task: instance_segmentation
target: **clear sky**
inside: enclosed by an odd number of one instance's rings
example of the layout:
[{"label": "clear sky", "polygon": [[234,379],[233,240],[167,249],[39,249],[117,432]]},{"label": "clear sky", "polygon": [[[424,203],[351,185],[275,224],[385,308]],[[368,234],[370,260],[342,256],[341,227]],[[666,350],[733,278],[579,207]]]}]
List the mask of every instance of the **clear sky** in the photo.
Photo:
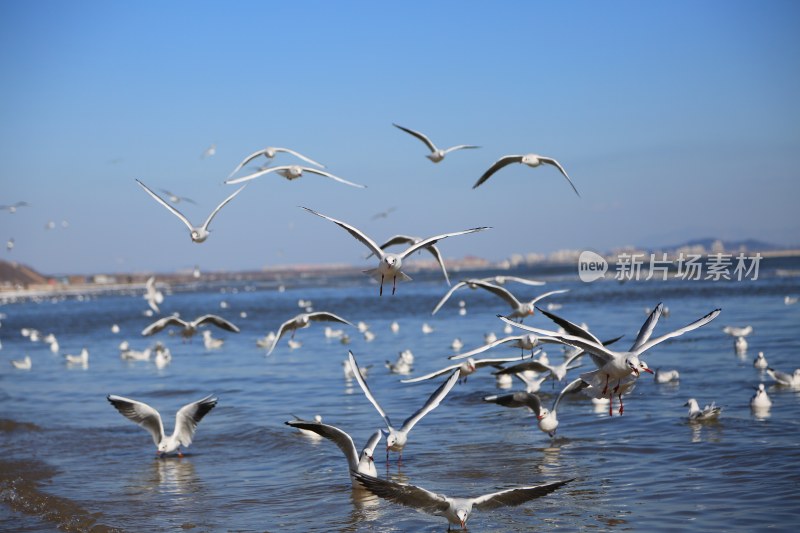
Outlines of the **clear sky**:
[{"label": "clear sky", "polygon": [[[283,264],[333,262],[373,266],[362,258],[366,249],[341,229],[296,207],[302,205],[354,224],[379,241],[397,233],[426,236],[488,224],[493,230],[443,241],[444,257],[480,256],[498,260],[517,252],[549,252],[563,248],[605,250],[622,245],[669,245],[697,237],[755,238],[786,245],[800,244],[800,126],[800,3],[794,1],[444,2],[149,2],[8,0],[0,3],[0,205],[26,200],[33,207],[0,213],[0,244],[13,237],[17,246],[2,255],[50,274],[105,271],[166,272],[198,265],[205,270],[252,269]],[[360,191],[311,174],[291,182],[272,174],[259,178],[218,214],[206,243],[192,244],[185,226],[136,186],[135,177],[156,190],[163,188],[198,202],[178,206],[192,221],[201,222],[235,187],[221,183],[245,155],[267,146],[289,147],[326,164],[330,172],[369,187]],[[506,167],[475,191],[471,185],[499,156],[530,152],[554,157],[562,163],[582,195],[579,199],[554,168]],[[438,165],[427,160],[424,144],[391,126],[393,122],[427,133],[437,145],[476,144],[482,148],[451,153]],[[397,207],[386,219],[370,220],[374,213]],[[200,158],[209,145],[216,144],[215,156]],[[276,163],[294,161],[284,154]]]}]

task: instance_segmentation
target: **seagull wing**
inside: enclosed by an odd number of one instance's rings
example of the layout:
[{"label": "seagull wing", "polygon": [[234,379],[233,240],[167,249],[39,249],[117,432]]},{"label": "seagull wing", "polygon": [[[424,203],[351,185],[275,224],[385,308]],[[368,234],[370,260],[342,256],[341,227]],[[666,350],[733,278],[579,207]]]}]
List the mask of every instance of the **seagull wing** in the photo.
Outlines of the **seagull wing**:
[{"label": "seagull wing", "polygon": [[436,152],[437,148],[428,137],[421,133],[411,129],[403,127],[397,124],[393,123],[394,126],[401,130],[406,132],[420,140],[426,145],[431,152]]},{"label": "seagull wing", "polygon": [[433,243],[425,248],[427,250],[431,253],[438,263],[440,267],[446,281],[449,286],[450,282],[443,259],[439,250]]},{"label": "seagull wing", "polygon": [[684,327],[661,336],[654,339],[651,339],[641,345],[636,350],[632,351],[638,356],[654,346],[670,338],[676,337],[705,325],[715,319],[720,313],[722,309],[716,309],[703,317],[691,323]]},{"label": "seagull wing", "polygon": [[142,336],[148,336],[157,333],[171,325],[179,326],[185,328],[188,324],[184,321],[175,315],[171,315],[160,319],[147,326],[141,333]]},{"label": "seagull wing", "polygon": [[306,207],[300,206],[304,209],[315,215],[335,223],[344,229],[360,242],[366,246],[378,257],[382,259],[385,255],[378,245],[375,242],[362,232],[356,228],[348,224],[317,212]]},{"label": "seagull wing", "polygon": [[[344,453],[351,471],[357,470],[359,460],[359,456],[353,440],[349,434],[334,426],[318,422],[314,422],[301,420],[294,420],[285,422],[289,426],[310,431],[332,441]],[[379,437],[381,432],[378,432]]]},{"label": "seagull wing", "polygon": [[466,149],[475,149],[480,148],[480,146],[472,145],[455,145],[457,146],[450,147],[443,151],[445,155],[446,154],[457,150]]},{"label": "seagull wing", "polygon": [[277,345],[277,344],[286,331],[291,330],[296,330],[299,324],[298,321],[298,317],[303,315],[298,315],[282,323],[274,337],[272,342],[267,351],[266,355],[270,355],[273,351]]},{"label": "seagull wing", "polygon": [[430,514],[443,513],[448,509],[450,504],[444,495],[437,494],[413,485],[403,484],[377,478],[356,472],[352,475],[367,489],[374,494],[389,501],[416,509]]},{"label": "seagull wing", "polygon": [[[533,286],[540,286],[546,284],[544,281],[531,280],[524,278],[513,276],[496,276],[488,279],[495,279],[495,284],[502,284],[509,281],[526,285]],[[502,281],[499,280],[502,279]]]},{"label": "seagull wing", "polygon": [[448,291],[440,300],[436,305],[430,315],[434,315],[450,297],[455,291],[464,286],[467,285],[467,282],[462,281],[452,286]]},{"label": "seagull wing", "polygon": [[540,155],[539,159],[542,163],[546,163],[556,167],[568,181],[572,187],[575,193],[580,197],[580,195],[577,190],[573,183],[559,162],[554,159],[546,157],[541,157]]},{"label": "seagull wing", "polygon": [[494,403],[502,406],[515,408],[518,407],[528,406],[539,416],[541,409],[541,402],[539,398],[536,394],[525,392],[516,392],[511,394],[501,395],[493,395],[484,397],[482,401]]},{"label": "seagull wing", "polygon": [[531,299],[531,303],[533,306],[537,302],[549,296],[556,294],[564,293],[569,292],[569,289],[563,289],[561,290],[556,290],[547,292],[540,295],[539,295],[532,300]]},{"label": "seagull wing", "polygon": [[538,312],[539,311],[565,330],[570,335],[583,338],[598,344],[602,344],[600,340],[589,331],[569,321],[547,311],[537,307]]},{"label": "seagull wing", "polygon": [[223,318],[217,315],[207,314],[197,318],[194,322],[195,326],[199,326],[206,323],[210,323],[222,329],[236,333],[237,333],[241,330],[237,326]]},{"label": "seagull wing", "polygon": [[547,372],[552,372],[553,368],[538,361],[528,361],[504,368],[494,373],[494,375],[515,374],[526,371]]},{"label": "seagull wing", "polygon": [[519,163],[523,160],[523,155],[509,155],[501,158],[494,163],[478,180],[473,186],[473,190],[486,181],[496,172],[506,166],[513,163]]},{"label": "seagull wing", "polygon": [[159,203],[166,208],[176,216],[188,227],[190,231],[194,229],[192,225],[186,217],[179,211],[170,204],[164,200],[155,193],[140,181],[136,178],[136,182],[149,194]]},{"label": "seagull wing", "polygon": [[269,167],[247,175],[237,178],[233,179],[229,178],[223,182],[226,184],[237,184],[242,182],[249,181],[262,176],[269,173],[282,170],[286,170],[292,167],[288,166],[277,166],[275,167]]},{"label": "seagull wing", "polygon": [[476,281],[473,285],[484,289],[498,296],[508,303],[511,307],[515,309],[521,305],[521,302],[508,290],[502,287],[489,283],[481,281]]},{"label": "seagull wing", "polygon": [[587,383],[580,378],[577,378],[564,387],[556,399],[550,412],[556,412],[558,405],[562,398],[565,394],[578,391],[589,386]]},{"label": "seagull wing", "polygon": [[204,223],[203,228],[207,230],[212,220],[221,209],[224,206],[229,202],[243,190],[247,186],[245,185],[238,189],[217,206],[213,211],[208,217]]},{"label": "seagull wing", "polygon": [[629,351],[634,351],[639,347],[649,340],[658,322],[663,310],[663,304],[659,303],[650,314],[642,326],[633,345]]},{"label": "seagull wing", "polygon": [[431,373],[421,376],[413,378],[401,380],[401,383],[414,383],[431,379],[447,373],[460,367],[462,363],[457,363]]},{"label": "seagull wing", "polygon": [[411,430],[417,422],[423,418],[429,412],[436,408],[457,382],[460,377],[460,372],[458,369],[434,391],[422,407],[404,421],[401,430],[407,432]]},{"label": "seagull wing", "polygon": [[108,395],[107,399],[123,416],[136,423],[148,431],[151,435],[155,444],[158,445],[164,437],[164,433],[163,424],[160,415],[157,410],[145,403],[123,397],[114,395]]},{"label": "seagull wing", "polygon": [[177,412],[174,432],[173,436],[184,446],[187,447],[191,444],[197,425],[203,418],[207,414],[217,405],[218,398],[209,395],[202,399],[184,406]]},{"label": "seagull wing", "polygon": [[472,499],[473,507],[477,509],[484,510],[492,509],[503,506],[515,506],[546,495],[558,489],[574,479],[560,481],[542,485],[509,489],[481,496]]},{"label": "seagull wing", "polygon": [[412,245],[399,255],[401,259],[406,257],[416,251],[420,249],[436,243],[440,240],[450,237],[472,233],[489,229],[489,227],[477,227],[466,230],[443,234],[424,239]]},{"label": "seagull wing", "polygon": [[265,154],[269,150],[265,148],[257,151],[244,158],[240,164],[229,174],[228,179],[229,179],[246,165],[253,160],[260,156]]},{"label": "seagull wing", "polygon": [[470,357],[479,353],[481,353],[501,344],[518,340],[522,338],[521,336],[508,336],[510,337],[505,337],[479,347],[467,352],[462,353],[450,356],[449,359],[454,360],[462,359]]},{"label": "seagull wing", "polygon": [[366,188],[366,186],[345,180],[332,174],[328,172],[308,167],[303,167],[303,172],[308,172],[327,177],[334,180],[344,184],[359,188]]},{"label": "seagull wing", "polygon": [[366,382],[362,376],[359,368],[352,351],[349,351],[349,360],[354,373],[354,377],[359,384],[368,400],[371,402],[386,423],[387,427],[392,428],[392,425],[389,418],[380,406],[372,394]]},{"label": "seagull wing", "polygon": [[328,312],[312,312],[307,315],[310,321],[325,321],[338,322],[346,324],[355,327],[352,323],[332,313]]},{"label": "seagull wing", "polygon": [[276,152],[281,152],[288,153],[298,158],[314,165],[321,168],[325,168],[325,166],[318,162],[293,150],[288,149],[284,148],[272,148]]}]

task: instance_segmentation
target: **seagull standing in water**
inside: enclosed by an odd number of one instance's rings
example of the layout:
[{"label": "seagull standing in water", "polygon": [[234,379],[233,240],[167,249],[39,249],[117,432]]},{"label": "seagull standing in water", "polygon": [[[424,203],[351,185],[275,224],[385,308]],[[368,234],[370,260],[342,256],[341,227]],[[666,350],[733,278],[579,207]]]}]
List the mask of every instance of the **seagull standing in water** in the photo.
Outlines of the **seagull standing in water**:
[{"label": "seagull standing in water", "polygon": [[404,252],[397,254],[384,252],[373,240],[355,227],[317,212],[306,207],[302,207],[306,211],[335,223],[344,229],[356,239],[367,247],[380,261],[378,267],[363,272],[380,281],[379,295],[382,295],[384,279],[391,277],[393,284],[392,294],[395,293],[397,280],[410,282],[411,278],[402,271],[402,261],[417,250],[432,245],[445,238],[481,231],[490,228],[486,227],[471,228],[467,230],[434,236],[420,241],[408,247]]},{"label": "seagull standing in water", "polygon": [[690,398],[684,406],[689,407],[688,418],[691,421],[699,422],[713,420],[718,418],[721,412],[722,408],[716,406],[713,401],[710,405],[707,405],[701,410],[695,398]]},{"label": "seagull standing in water", "polygon": [[284,423],[290,426],[299,429],[313,432],[324,438],[331,440],[343,453],[347,460],[353,488],[363,488],[353,477],[355,473],[365,474],[374,477],[378,475],[373,459],[374,451],[382,436],[380,429],[371,435],[360,455],[357,451],[352,437],[344,431],[334,426],[315,421],[293,420]]},{"label": "seagull standing in water", "polygon": [[478,180],[473,186],[473,189],[479,186],[491,177],[494,173],[508,165],[515,163],[521,163],[533,168],[545,164],[551,165],[557,168],[567,180],[573,189],[577,196],[581,197],[575,186],[560,163],[555,159],[531,153],[524,155],[508,155],[501,158],[494,163]]},{"label": "seagull standing in water", "polygon": [[169,326],[178,326],[182,328],[181,334],[184,339],[190,338],[196,334],[199,327],[205,324],[212,324],[222,329],[236,333],[240,332],[239,328],[232,323],[219,316],[211,314],[203,315],[192,321],[184,321],[175,314],[158,320],[146,327],[141,333],[142,336],[149,336],[159,332]]},{"label": "seagull standing in water", "polygon": [[185,216],[174,207],[160,197],[140,181],[137,178],[136,182],[159,203],[181,220],[189,229],[192,241],[196,243],[202,243],[207,239],[210,233],[208,228],[215,215],[229,202],[245,188],[245,185],[237,190],[216,207],[201,226],[193,226]]},{"label": "seagull standing in water", "polygon": [[387,426],[387,430],[381,430],[387,439],[386,446],[386,458],[388,463],[390,450],[399,452],[399,460],[402,461],[402,451],[407,442],[409,432],[424,416],[436,408],[457,382],[461,373],[457,370],[435,390],[422,407],[404,421],[400,428],[395,428],[372,394],[366,382],[362,376],[352,351],[349,351],[349,359],[351,366],[355,371],[354,376],[365,395],[381,416]]},{"label": "seagull standing in water", "polygon": [[288,331],[292,331],[292,340],[296,330],[309,327],[311,322],[326,321],[343,323],[355,327],[352,323],[332,313],[319,311],[321,312],[301,313],[283,323],[280,327],[269,348],[266,355],[270,355],[276,346],[281,337]]},{"label": "seagull standing in water", "polygon": [[397,483],[389,480],[385,480],[355,472],[354,478],[372,493],[391,502],[407,506],[426,513],[443,516],[448,520],[448,532],[451,525],[459,525],[464,530],[473,509],[488,510],[504,506],[516,506],[546,495],[573,481],[573,479],[555,482],[542,485],[512,488],[472,498],[457,498],[435,493],[414,485]]},{"label": "seagull standing in water", "polygon": [[150,433],[157,448],[157,455],[161,456],[177,450],[179,457],[183,455],[180,449],[181,445],[187,449],[191,444],[198,422],[216,406],[218,399],[210,395],[202,399],[184,406],[177,412],[174,431],[169,437],[165,434],[162,420],[159,412],[147,404],[142,402],[115,395],[110,395],[106,398],[122,415],[141,426]]},{"label": "seagull standing in water", "polygon": [[457,145],[443,150],[436,147],[428,137],[421,133],[393,123],[393,126],[415,137],[424,143],[432,153],[425,156],[434,163],[438,163],[443,160],[448,153],[458,150],[465,149],[476,149],[481,147],[473,145]]}]

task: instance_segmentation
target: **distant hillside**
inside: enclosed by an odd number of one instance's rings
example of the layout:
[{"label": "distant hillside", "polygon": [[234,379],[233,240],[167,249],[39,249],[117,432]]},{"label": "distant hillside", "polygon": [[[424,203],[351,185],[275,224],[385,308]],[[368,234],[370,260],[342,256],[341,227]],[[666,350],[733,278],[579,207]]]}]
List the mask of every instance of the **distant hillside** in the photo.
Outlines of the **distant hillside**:
[{"label": "distant hillside", "polygon": [[33,284],[46,284],[49,279],[42,275],[28,266],[17,263],[0,260],[0,286],[15,287],[21,286],[26,287]]},{"label": "distant hillside", "polygon": [[764,252],[777,251],[789,249],[788,247],[754,239],[736,240],[732,240],[716,239],[710,237],[690,240],[678,245],[666,246],[660,248],[661,250],[668,251],[697,247],[702,247],[707,250],[720,247],[727,251],[736,251],[741,250],[745,251]]}]

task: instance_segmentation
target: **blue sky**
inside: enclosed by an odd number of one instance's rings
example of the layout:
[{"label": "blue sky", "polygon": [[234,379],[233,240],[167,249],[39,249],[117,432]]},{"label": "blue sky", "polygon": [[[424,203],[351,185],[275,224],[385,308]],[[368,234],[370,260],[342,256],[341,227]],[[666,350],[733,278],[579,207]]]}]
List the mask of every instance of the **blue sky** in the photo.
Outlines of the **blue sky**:
[{"label": "blue sky", "polygon": [[[372,266],[362,259],[365,249],[341,229],[298,208],[300,204],[354,224],[378,241],[397,233],[425,236],[485,225],[494,229],[442,242],[445,258],[471,254],[499,260],[517,252],[675,244],[694,237],[755,238],[782,244],[799,244],[800,132],[800,4],[791,1],[617,2],[106,2],[8,1],[0,3],[0,117],[0,205],[23,200],[33,205],[12,215],[0,211],[0,242],[13,236],[17,246],[2,255],[48,273],[111,271],[171,271],[198,265],[205,270],[258,268],[283,264],[335,262]],[[310,174],[291,182],[272,174],[258,179],[218,214],[207,242],[192,244],[184,226],[138,187],[133,179],[195,199],[199,205],[178,206],[191,220],[199,222],[234,188],[221,182],[244,156],[266,146],[290,147],[326,164],[332,173],[369,187],[359,191]],[[577,197],[553,168],[507,167],[475,191],[471,185],[499,156],[532,152],[557,158],[565,167],[583,197]],[[478,144],[481,149],[452,153],[439,165],[427,161],[423,144],[391,126],[392,122],[425,132],[439,145]],[[69,228],[44,229],[49,221],[68,220]],[[373,214],[396,206],[387,219],[371,220]],[[212,158],[199,157],[212,142],[218,149]]]}]

